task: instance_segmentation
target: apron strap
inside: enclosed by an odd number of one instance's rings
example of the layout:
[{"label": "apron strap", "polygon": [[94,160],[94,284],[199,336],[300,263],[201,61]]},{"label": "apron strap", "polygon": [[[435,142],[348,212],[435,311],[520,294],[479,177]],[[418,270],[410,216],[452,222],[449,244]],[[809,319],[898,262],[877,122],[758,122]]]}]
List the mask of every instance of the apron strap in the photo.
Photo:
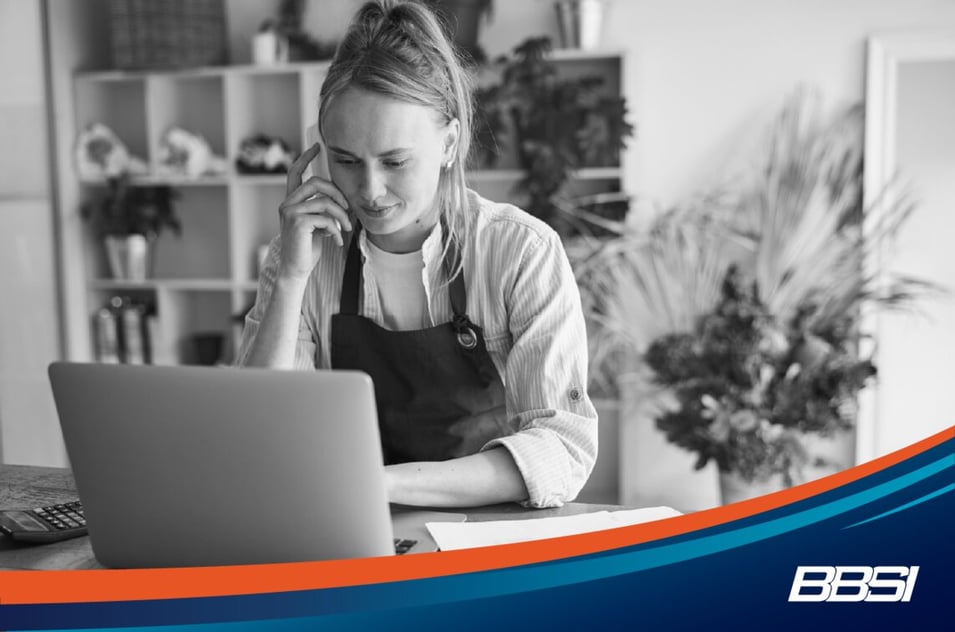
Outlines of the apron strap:
[{"label": "apron strap", "polygon": [[[463,268],[450,282],[449,291],[449,296],[452,308],[456,329],[462,318],[467,321],[467,305],[466,290],[464,282]],[[447,226],[442,217],[442,229],[447,245],[447,252],[444,262],[444,266],[447,278],[450,278],[459,262],[459,253],[456,240],[449,237]]]},{"label": "apron strap", "polygon": [[355,222],[357,226],[352,235],[347,255],[340,297],[340,314],[358,315],[358,308],[359,296],[362,286],[361,259],[358,244],[360,232],[362,228],[360,223]]},{"label": "apron strap", "polygon": [[[351,238],[347,254],[340,297],[340,314],[358,315],[359,297],[363,288],[362,265],[358,242],[360,233],[362,229],[361,224],[356,222],[357,226]],[[468,321],[467,316],[467,304],[466,291],[462,271],[451,282],[449,288],[449,296],[454,316],[452,321],[457,331],[463,329]],[[447,242],[447,255],[444,260],[445,274],[450,277],[458,262],[459,254],[456,241],[448,238],[447,225],[442,217],[442,230]]]}]

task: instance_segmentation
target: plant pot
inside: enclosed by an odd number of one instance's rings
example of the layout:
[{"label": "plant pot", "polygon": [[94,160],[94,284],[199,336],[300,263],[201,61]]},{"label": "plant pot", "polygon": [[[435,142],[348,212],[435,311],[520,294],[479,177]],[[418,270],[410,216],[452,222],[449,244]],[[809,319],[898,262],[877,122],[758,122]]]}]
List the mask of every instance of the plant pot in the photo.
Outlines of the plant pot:
[{"label": "plant pot", "polygon": [[152,270],[154,243],[142,235],[135,234],[123,236],[106,236],[104,239],[111,276],[116,280],[142,281],[151,276]]},{"label": "plant pot", "polygon": [[781,474],[776,474],[766,479],[756,479],[752,481],[747,481],[735,472],[727,472],[719,471],[719,482],[722,504],[726,505],[779,491],[788,487]]},{"label": "plant pot", "polygon": [[461,50],[465,51],[475,59],[479,59],[481,54],[478,44],[479,27],[485,4],[483,0],[443,0],[431,5],[449,25],[455,43]]},{"label": "plant pot", "polygon": [[591,50],[599,47],[601,37],[604,13],[604,0],[558,0],[555,4],[562,45],[565,48]]}]

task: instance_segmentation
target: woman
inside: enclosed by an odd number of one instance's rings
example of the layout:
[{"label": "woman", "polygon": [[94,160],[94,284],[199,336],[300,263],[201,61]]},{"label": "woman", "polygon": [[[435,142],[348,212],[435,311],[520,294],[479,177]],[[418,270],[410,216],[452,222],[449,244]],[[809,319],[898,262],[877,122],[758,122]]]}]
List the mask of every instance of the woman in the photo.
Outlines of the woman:
[{"label": "woman", "polygon": [[[465,187],[465,165],[471,133],[471,96],[465,74],[433,14],[420,4],[372,1],[361,8],[342,41],[322,88],[318,122],[323,142],[308,149],[289,171],[287,197],[280,207],[281,233],[271,244],[239,352],[239,363],[248,366],[366,370],[374,379],[390,501],[404,505],[473,506],[516,500],[535,507],[555,506],[574,498],[588,477],[596,456],[596,413],[587,395],[587,346],[578,290],[561,243],[553,230],[517,208],[484,200]],[[317,158],[327,159],[330,178],[301,179],[307,165]]]}]

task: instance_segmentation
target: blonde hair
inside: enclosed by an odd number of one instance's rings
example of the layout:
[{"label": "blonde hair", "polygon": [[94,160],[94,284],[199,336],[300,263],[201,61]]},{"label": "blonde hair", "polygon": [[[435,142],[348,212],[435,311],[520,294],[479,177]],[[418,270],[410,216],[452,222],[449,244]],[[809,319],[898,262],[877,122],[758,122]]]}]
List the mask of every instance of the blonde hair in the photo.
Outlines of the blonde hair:
[{"label": "blonde hair", "polygon": [[[459,123],[459,135],[450,167],[442,169],[435,199],[447,231],[446,250],[453,239],[458,245],[459,252],[464,243],[467,223],[464,216],[468,206],[465,170],[471,140],[473,111],[471,79],[435,14],[423,4],[397,0],[373,0],[360,8],[339,45],[321,89],[318,120],[320,133],[324,136],[322,125],[329,106],[337,96],[353,86],[408,102],[432,108],[446,125],[456,118]],[[460,256],[451,277],[459,272],[464,258]]]}]

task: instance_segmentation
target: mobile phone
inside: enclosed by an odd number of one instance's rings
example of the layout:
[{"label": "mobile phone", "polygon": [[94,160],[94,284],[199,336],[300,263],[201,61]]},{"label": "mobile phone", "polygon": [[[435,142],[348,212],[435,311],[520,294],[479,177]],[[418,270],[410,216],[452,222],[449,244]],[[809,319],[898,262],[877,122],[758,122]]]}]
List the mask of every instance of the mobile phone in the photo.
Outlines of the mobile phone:
[{"label": "mobile phone", "polygon": [[313,176],[318,176],[330,180],[329,170],[327,164],[327,153],[319,135],[317,123],[306,128],[305,132],[306,140],[306,148],[310,147],[316,143],[322,144],[322,150],[318,157],[306,166],[303,176],[303,181]]},{"label": "mobile phone", "polygon": [[[316,143],[322,144],[322,150],[316,158],[310,163],[306,167],[303,173],[303,182],[313,176],[317,176],[326,180],[331,181],[331,176],[328,166],[326,149],[320,137],[317,123],[306,128],[305,132],[307,147],[310,147]],[[341,231],[341,226],[339,220],[335,220],[339,231]]]},{"label": "mobile phone", "polygon": [[79,500],[29,509],[13,510],[0,510],[0,531],[16,541],[34,543],[49,543],[85,535],[87,534],[86,522],[81,502]]}]

